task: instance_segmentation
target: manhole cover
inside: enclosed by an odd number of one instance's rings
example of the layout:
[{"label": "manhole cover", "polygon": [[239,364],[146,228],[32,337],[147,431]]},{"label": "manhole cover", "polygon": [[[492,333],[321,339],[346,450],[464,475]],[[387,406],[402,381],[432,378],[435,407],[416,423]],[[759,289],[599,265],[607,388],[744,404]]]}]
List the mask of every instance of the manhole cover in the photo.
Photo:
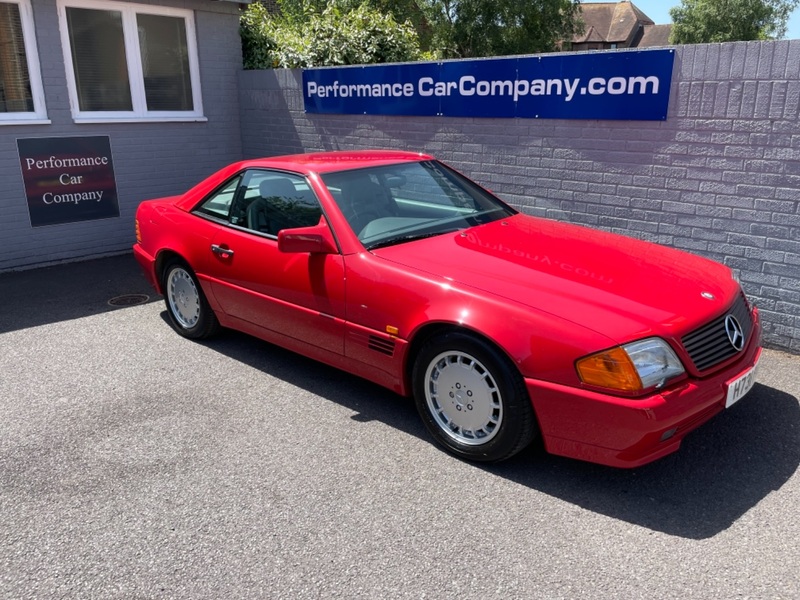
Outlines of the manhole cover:
[{"label": "manhole cover", "polygon": [[145,303],[149,300],[149,296],[144,294],[125,294],[113,298],[108,301],[108,305],[119,307],[132,306]]}]

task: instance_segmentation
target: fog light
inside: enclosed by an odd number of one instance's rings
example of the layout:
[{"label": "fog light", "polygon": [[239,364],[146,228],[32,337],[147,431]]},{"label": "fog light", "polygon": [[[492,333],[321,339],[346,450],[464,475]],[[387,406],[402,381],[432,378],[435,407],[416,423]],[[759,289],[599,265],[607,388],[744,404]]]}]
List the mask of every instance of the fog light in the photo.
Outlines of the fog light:
[{"label": "fog light", "polygon": [[668,430],[663,433],[660,440],[662,442],[667,440],[674,436],[677,430],[677,428],[673,428],[673,429]]}]

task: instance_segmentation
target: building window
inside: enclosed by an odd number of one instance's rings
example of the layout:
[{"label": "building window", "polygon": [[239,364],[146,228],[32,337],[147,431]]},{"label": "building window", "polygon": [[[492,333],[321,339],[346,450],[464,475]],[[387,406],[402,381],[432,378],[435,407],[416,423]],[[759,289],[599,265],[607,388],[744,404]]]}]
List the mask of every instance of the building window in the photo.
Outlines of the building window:
[{"label": "building window", "polygon": [[0,124],[19,124],[35,122],[46,122],[45,106],[34,34],[32,14],[29,0],[1,0],[0,5]]},{"label": "building window", "polygon": [[86,0],[62,0],[59,5],[63,43],[73,116],[77,122],[133,120],[203,120],[193,16],[191,11],[155,6]]}]

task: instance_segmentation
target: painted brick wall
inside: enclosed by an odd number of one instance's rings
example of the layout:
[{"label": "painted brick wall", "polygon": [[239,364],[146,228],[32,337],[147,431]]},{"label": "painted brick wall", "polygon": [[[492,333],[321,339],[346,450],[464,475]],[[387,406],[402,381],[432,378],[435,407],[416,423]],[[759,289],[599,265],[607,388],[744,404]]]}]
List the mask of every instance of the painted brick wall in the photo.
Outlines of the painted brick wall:
[{"label": "painted brick wall", "polygon": [[[203,0],[162,0],[156,4],[194,10],[199,56],[204,112],[208,122],[190,123],[132,123],[74,124],[71,115],[55,0],[32,0],[49,125],[0,125],[0,226],[0,271],[44,264],[51,262],[114,253],[129,249],[134,240],[133,215],[138,202],[146,198],[181,193],[218,168],[241,158],[237,80],[237,73],[241,68],[241,44],[238,32],[238,6],[232,3]],[[32,228],[29,219],[16,144],[16,138],[74,136],[109,135],[111,143],[120,209],[118,218]]]},{"label": "painted brick wall", "polygon": [[637,122],[307,115],[303,112],[300,71],[241,71],[239,81],[244,157],[277,155],[292,152],[373,147],[420,150],[432,153],[494,190],[500,196],[527,213],[573,222],[665,244],[713,258],[737,269],[748,295],[757,301],[764,319],[767,344],[800,353],[800,59],[800,40],[677,47],[669,114],[666,122]]}]

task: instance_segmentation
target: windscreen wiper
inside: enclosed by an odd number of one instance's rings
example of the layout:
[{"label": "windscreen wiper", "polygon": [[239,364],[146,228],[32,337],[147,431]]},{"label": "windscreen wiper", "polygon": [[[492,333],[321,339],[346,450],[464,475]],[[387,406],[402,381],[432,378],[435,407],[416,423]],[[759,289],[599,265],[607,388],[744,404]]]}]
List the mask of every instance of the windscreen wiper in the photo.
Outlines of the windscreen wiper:
[{"label": "windscreen wiper", "polygon": [[424,239],[455,232],[460,230],[463,228],[453,228],[448,230],[431,232],[406,234],[385,239],[366,246],[366,250],[372,250],[413,241]]}]

